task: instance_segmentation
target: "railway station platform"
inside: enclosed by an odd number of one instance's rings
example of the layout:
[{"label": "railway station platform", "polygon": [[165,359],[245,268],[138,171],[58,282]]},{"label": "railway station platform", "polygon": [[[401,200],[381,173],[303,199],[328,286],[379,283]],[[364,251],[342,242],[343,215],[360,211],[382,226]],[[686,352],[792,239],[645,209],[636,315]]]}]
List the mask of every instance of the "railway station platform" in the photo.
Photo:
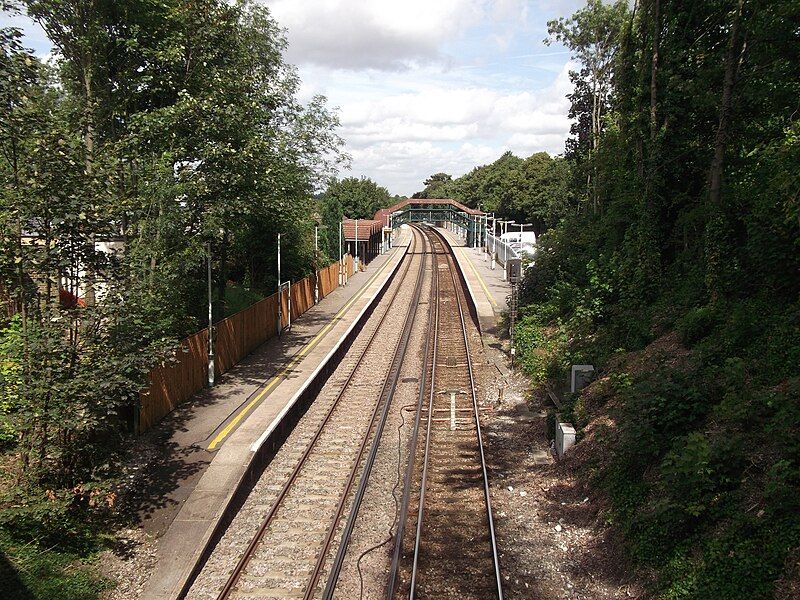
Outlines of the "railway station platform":
[{"label": "railway station platform", "polygon": [[499,320],[502,312],[507,309],[507,299],[511,292],[511,288],[508,282],[503,280],[504,267],[498,262],[492,271],[490,255],[479,248],[468,248],[463,238],[444,228],[436,228],[439,232],[443,234],[449,243],[464,275],[469,292],[475,305],[481,332],[497,336],[499,332]]},{"label": "railway station platform", "polygon": [[262,459],[272,435],[280,432],[281,424],[293,408],[310,393],[339,349],[345,346],[399,266],[411,240],[411,230],[406,226],[396,233],[394,248],[374,259],[364,271],[351,276],[347,286],[338,288],[295,321],[290,331],[270,340],[226,374],[214,388],[204,390],[175,411],[158,426],[170,455],[165,462],[171,478],[163,498],[152,498],[153,507],[143,515],[143,529],[157,535],[163,533],[158,541],[156,566],[144,590],[143,597],[150,599],[172,599],[180,596],[242,490],[248,485],[255,464]]}]

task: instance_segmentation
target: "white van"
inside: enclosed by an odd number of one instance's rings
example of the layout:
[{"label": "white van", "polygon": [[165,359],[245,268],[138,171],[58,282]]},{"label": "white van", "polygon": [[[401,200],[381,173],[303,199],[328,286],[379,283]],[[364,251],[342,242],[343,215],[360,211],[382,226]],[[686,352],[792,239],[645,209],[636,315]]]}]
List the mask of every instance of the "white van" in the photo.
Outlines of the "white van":
[{"label": "white van", "polygon": [[500,236],[501,241],[508,244],[521,244],[525,246],[534,246],[536,243],[536,234],[532,231],[525,231],[521,232],[517,231],[510,231]]}]

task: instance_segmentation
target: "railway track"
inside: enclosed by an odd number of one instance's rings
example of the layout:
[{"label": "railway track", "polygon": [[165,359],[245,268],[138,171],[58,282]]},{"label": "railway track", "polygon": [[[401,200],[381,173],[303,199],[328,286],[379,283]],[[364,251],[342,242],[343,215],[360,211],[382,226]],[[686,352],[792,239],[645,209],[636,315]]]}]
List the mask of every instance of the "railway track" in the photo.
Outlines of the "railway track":
[{"label": "railway track", "polygon": [[[428,228],[422,230],[431,244],[434,260],[429,322],[432,335],[425,340],[426,361],[422,369],[415,420],[410,439],[403,495],[395,530],[393,556],[386,588],[386,597],[433,598],[503,598],[502,587],[480,423],[475,380],[465,313],[466,299],[453,257],[436,231]],[[348,547],[373,464],[367,460],[323,595],[324,600],[333,599],[342,565],[348,558]],[[379,436],[373,439],[372,457],[381,441]],[[411,527],[405,527],[408,514],[412,520]],[[403,547],[413,549],[404,556]],[[424,433],[424,444],[419,443]]]},{"label": "railway track", "polygon": [[[401,276],[382,300],[359,339],[325,389],[339,390],[329,395],[316,427],[300,439],[298,445],[303,448],[271,503],[271,507],[217,597],[221,599],[242,597],[275,598],[297,597],[312,598],[319,594],[323,571],[343,514],[352,497],[353,485],[362,467],[371,440],[379,438],[388,413],[400,369],[409,344],[409,335],[419,301],[428,253],[426,240],[415,231],[411,251],[406,258]],[[395,310],[398,304],[407,305],[406,311]],[[418,245],[423,252],[415,252]]]},{"label": "railway track", "polygon": [[[432,245],[435,258],[435,307],[430,376],[427,383],[427,404],[423,405],[421,395],[412,443],[412,458],[407,469],[400,525],[397,530],[387,593],[389,598],[399,595],[415,598],[503,598],[502,584],[481,430],[474,372],[471,357],[465,312],[466,300],[453,258],[439,233],[429,229],[425,232]],[[425,442],[421,445],[415,439],[423,433]],[[408,515],[412,519],[407,528],[405,522]],[[403,557],[403,547],[411,550]]]},{"label": "railway track", "polygon": [[[211,575],[189,595],[193,598],[315,598],[352,597],[358,589],[363,598],[376,596],[420,598],[503,598],[470,346],[465,293],[454,260],[444,241],[434,229],[414,227],[412,246],[399,273],[321,393],[273,461],[248,500],[258,509],[242,519],[246,525],[220,553],[229,556],[208,569]],[[354,530],[373,531],[380,489],[400,508],[380,508],[390,533],[375,545],[350,548]],[[358,564],[367,553],[386,546],[376,559],[384,564],[366,597]],[[393,488],[372,471],[381,448],[383,454],[394,454],[397,477]],[[402,408],[392,405],[400,374],[413,375],[419,368],[419,384],[400,393]],[[431,291],[425,317],[411,335],[423,288]],[[400,436],[403,410],[413,410],[413,429]],[[360,513],[364,497],[371,497],[372,510]],[[390,427],[393,435],[383,435],[386,422],[401,423]],[[220,567],[239,557],[235,568]],[[420,340],[426,321],[430,335]],[[405,359],[412,346],[417,359]]]}]

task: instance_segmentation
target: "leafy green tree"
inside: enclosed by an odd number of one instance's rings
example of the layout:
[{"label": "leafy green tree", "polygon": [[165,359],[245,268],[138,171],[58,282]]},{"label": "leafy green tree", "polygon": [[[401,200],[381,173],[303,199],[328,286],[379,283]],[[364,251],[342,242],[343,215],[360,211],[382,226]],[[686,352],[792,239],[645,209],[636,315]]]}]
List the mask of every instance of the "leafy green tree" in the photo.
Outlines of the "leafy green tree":
[{"label": "leafy green tree", "polygon": [[425,188],[420,192],[414,193],[413,198],[452,198],[455,194],[455,186],[451,175],[441,172],[432,175],[424,181]]},{"label": "leafy green tree", "polygon": [[[588,14],[610,8],[593,1],[570,19],[556,22],[555,32],[575,51],[586,74],[570,98],[576,125],[567,151],[576,173],[591,174],[590,198],[597,200],[597,211],[570,210],[540,241],[536,264],[526,275],[519,339],[523,365],[539,380],[562,381],[570,364],[589,361],[606,375],[589,404],[579,397],[571,410],[580,427],[594,416],[615,418],[614,434],[596,442],[608,458],[592,475],[608,493],[612,514],[638,563],[658,575],[654,596],[702,598],[790,596],[800,532],[796,501],[800,475],[797,447],[774,438],[775,424],[788,431],[800,427],[796,365],[800,340],[796,325],[800,279],[788,275],[800,271],[798,198],[798,134],[796,108],[800,85],[797,2],[732,0],[691,4],[662,0],[646,0],[624,13],[607,70],[612,75],[601,113],[599,144],[586,146],[586,131],[598,132],[586,115],[593,113],[591,55],[582,54],[584,41],[595,39],[598,29]],[[586,179],[572,182],[566,198],[582,196]],[[752,462],[752,447],[769,460]]]},{"label": "leafy green tree", "polygon": [[56,514],[55,535],[84,510],[99,506],[96,495],[113,480],[116,454],[131,425],[131,415],[148,372],[182,336],[195,330],[204,312],[206,259],[210,251],[217,288],[216,316],[223,316],[226,282],[233,276],[267,292],[274,289],[277,232],[284,236],[285,278],[305,276],[314,266],[311,192],[330,177],[342,160],[336,119],[319,96],[303,107],[296,98],[299,82],[296,71],[282,60],[286,42],[267,9],[254,4],[204,0],[197,2],[132,2],[28,0],[27,12],[43,26],[58,52],[52,70],[21,46],[19,31],[0,29],[0,290],[11,299],[16,315],[0,322],[0,361],[4,390],[0,437],[15,445],[14,497],[1,499],[19,508],[2,514],[3,524],[35,523]]},{"label": "leafy green tree", "polygon": [[380,186],[371,179],[364,177],[359,178],[349,177],[339,180],[331,180],[322,197],[323,204],[329,204],[333,207],[340,206],[343,215],[349,218],[372,219],[376,211],[389,205],[390,196],[386,188]]},{"label": "leafy green tree", "polygon": [[[612,4],[606,4],[599,0],[589,0],[586,6],[567,18],[562,18],[548,22],[549,37],[544,40],[546,44],[556,41],[561,42],[572,51],[574,57],[583,67],[580,72],[571,72],[570,77],[574,83],[580,82],[573,94],[573,113],[590,108],[590,119],[591,143],[588,149],[589,155],[598,152],[604,117],[609,111],[609,104],[613,89],[615,58],[620,45],[620,37],[628,15],[628,3],[623,0],[618,0]],[[591,191],[592,177],[590,172],[587,176],[587,187],[590,191],[595,212],[598,208],[597,193]],[[589,102],[585,99],[588,92]]]}]

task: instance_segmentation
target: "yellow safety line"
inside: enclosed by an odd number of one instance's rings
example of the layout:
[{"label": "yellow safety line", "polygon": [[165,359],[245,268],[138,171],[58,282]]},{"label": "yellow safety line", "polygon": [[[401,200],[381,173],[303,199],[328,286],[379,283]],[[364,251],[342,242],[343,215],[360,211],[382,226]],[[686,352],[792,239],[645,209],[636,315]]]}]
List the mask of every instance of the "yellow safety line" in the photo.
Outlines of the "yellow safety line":
[{"label": "yellow safety line", "polygon": [[346,311],[359,299],[389,264],[392,260],[387,260],[375,274],[367,281],[359,292],[351,298],[333,318],[319,331],[317,335],[295,354],[287,365],[265,385],[258,395],[239,411],[211,442],[208,446],[208,450],[212,450],[231,433],[236,426],[252,409],[287,373],[304,355],[314,347],[325,334],[329,331],[342,315]]},{"label": "yellow safety line", "polygon": [[462,253],[462,254],[469,264],[471,269],[478,279],[479,282],[490,302],[494,307],[498,306],[492,295],[489,291],[483,279],[477,271],[470,258],[466,253]]}]

